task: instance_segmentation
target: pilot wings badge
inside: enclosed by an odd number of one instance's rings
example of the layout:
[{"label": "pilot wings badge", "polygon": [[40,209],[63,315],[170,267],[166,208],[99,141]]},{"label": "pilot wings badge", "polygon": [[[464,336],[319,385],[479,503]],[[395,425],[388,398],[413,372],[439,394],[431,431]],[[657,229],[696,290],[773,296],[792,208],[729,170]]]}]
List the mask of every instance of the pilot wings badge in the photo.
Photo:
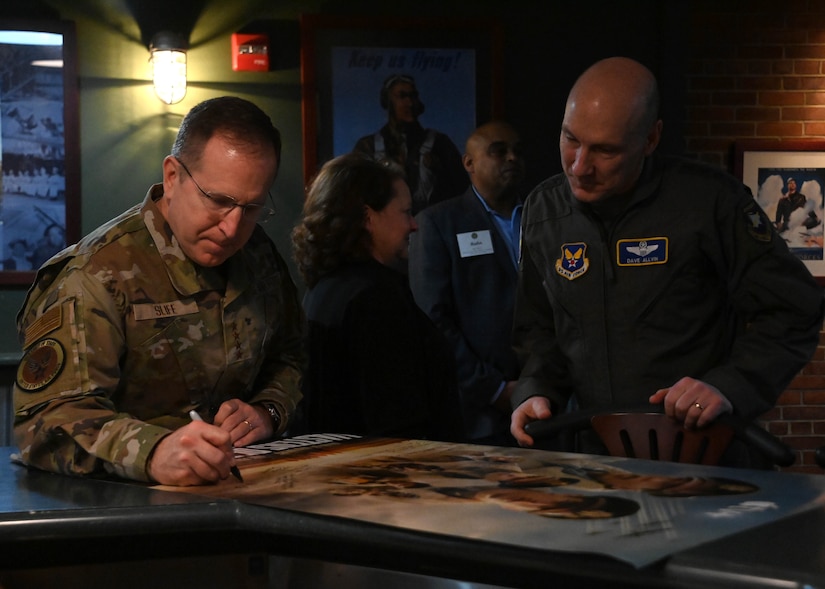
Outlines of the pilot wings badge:
[{"label": "pilot wings badge", "polygon": [[651,238],[631,239],[622,239],[617,242],[617,263],[619,266],[634,267],[664,264],[668,263],[669,253],[669,239],[666,237],[649,237]]},{"label": "pilot wings badge", "polygon": [[569,280],[573,280],[583,275],[589,269],[589,260],[586,256],[586,244],[582,243],[567,243],[562,245],[562,257],[556,260],[555,268],[556,272]]}]

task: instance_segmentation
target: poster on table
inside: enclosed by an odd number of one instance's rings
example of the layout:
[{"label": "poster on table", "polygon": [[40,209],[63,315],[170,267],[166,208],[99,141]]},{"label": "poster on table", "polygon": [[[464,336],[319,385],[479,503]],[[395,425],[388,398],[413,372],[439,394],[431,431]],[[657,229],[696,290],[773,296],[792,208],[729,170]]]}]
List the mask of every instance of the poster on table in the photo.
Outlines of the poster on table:
[{"label": "poster on table", "polygon": [[677,552],[811,508],[825,496],[825,479],[793,474],[687,465],[516,448],[455,444],[418,440],[374,439],[342,434],[312,434],[236,449],[236,457],[245,482],[230,478],[217,485],[194,487],[155,487],[241,501],[245,503],[346,518],[407,529],[545,550],[603,554],[642,567]]}]

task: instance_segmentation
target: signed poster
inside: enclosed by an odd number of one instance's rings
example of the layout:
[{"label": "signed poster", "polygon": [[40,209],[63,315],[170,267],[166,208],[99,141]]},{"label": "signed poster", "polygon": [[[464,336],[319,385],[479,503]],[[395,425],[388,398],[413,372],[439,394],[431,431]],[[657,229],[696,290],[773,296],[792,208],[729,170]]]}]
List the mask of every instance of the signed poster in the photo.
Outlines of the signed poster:
[{"label": "signed poster", "polygon": [[603,554],[641,567],[679,551],[774,520],[813,506],[823,495],[825,480],[800,475],[665,463],[515,448],[453,444],[416,440],[372,439],[336,434],[313,434],[237,449],[237,456],[244,483],[229,479],[217,485],[185,488],[158,487],[242,501],[247,503],[346,518],[426,532],[546,550]]}]

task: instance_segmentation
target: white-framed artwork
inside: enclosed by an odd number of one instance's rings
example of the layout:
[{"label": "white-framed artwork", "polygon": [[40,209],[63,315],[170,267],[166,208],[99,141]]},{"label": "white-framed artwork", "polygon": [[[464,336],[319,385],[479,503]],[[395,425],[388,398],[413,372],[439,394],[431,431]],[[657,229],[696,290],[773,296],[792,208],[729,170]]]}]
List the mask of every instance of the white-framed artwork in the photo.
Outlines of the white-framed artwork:
[{"label": "white-framed artwork", "polygon": [[813,140],[774,141],[768,140],[737,141],[736,148],[736,175],[749,187],[758,203],[793,253],[802,260],[820,284],[825,284],[825,244],[822,239],[825,226],[825,141]]}]

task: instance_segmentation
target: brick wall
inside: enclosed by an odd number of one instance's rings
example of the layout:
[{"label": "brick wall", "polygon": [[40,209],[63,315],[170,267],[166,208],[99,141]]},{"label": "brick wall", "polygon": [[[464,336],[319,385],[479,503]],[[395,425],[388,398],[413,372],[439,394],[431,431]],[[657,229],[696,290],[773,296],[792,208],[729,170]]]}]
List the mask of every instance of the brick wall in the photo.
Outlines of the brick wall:
[{"label": "brick wall", "polygon": [[[734,171],[734,143],[740,139],[780,140],[825,139],[825,3],[821,0],[691,0],[687,56],[687,90],[684,134],[688,153],[714,165]],[[820,343],[814,357],[783,393],[776,408],[766,415],[763,424],[797,451],[797,463],[787,470],[823,473],[814,460],[814,450],[825,443],[825,335],[821,334]]]}]

